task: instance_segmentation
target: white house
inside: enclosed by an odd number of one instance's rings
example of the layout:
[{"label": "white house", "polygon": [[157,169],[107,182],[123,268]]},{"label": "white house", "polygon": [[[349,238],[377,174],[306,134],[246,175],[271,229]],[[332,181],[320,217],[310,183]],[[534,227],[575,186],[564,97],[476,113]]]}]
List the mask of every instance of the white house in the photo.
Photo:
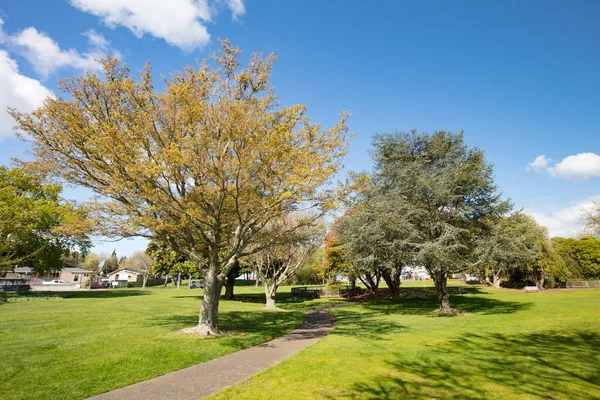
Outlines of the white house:
[{"label": "white house", "polygon": [[110,281],[119,281],[138,282],[138,275],[141,282],[142,278],[143,280],[144,271],[137,270],[128,268],[120,268],[108,274],[107,277]]},{"label": "white house", "polygon": [[34,284],[40,284],[44,281],[51,280],[62,280],[68,284],[85,284],[90,278],[92,271],[79,268],[66,267],[59,271],[53,273],[41,274],[34,274],[30,267],[16,267],[14,270],[14,274],[18,277],[29,279]]}]

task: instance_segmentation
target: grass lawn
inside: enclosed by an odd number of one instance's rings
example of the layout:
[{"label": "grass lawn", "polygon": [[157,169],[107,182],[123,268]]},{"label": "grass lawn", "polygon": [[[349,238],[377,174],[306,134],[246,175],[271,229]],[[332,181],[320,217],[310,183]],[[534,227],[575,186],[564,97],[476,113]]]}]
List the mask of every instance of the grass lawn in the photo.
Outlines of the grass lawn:
[{"label": "grass lawn", "polygon": [[[320,302],[299,300],[283,294],[281,301],[291,312],[264,312],[262,288],[238,287],[235,293],[246,293],[245,301],[221,301],[220,324],[222,329],[239,333],[214,339],[201,339],[179,334],[180,329],[197,324],[201,290],[151,288],[143,290],[126,289],[65,294],[54,293],[37,296],[30,295],[18,297],[16,303],[0,297],[0,399],[79,399],[140,381],[204,361],[269,340],[299,326],[305,319],[303,311]],[[281,290],[289,292],[289,287]]]},{"label": "grass lawn", "polygon": [[[336,329],[320,342],[295,356],[239,385],[216,394],[210,399],[404,399],[600,399],[600,290],[550,291],[526,294],[517,291],[470,288],[468,294],[451,296],[453,306],[467,312],[463,317],[433,317],[430,311],[436,307],[436,300],[418,300],[411,296],[396,303],[377,301],[330,310],[338,319]],[[415,288],[404,291],[421,292],[428,289]]]}]

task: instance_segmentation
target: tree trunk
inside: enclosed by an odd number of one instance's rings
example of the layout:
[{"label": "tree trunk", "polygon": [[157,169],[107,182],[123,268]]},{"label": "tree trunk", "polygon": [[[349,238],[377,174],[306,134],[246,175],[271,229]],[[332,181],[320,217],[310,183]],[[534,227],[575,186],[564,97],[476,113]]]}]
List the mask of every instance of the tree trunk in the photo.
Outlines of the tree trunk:
[{"label": "tree trunk", "polygon": [[397,273],[394,268],[391,272],[387,271],[382,271],[382,276],[388,286],[391,299],[394,300],[399,300],[400,296],[400,273]]},{"label": "tree trunk", "polygon": [[263,284],[264,286],[266,302],[265,308],[268,309],[276,309],[276,290],[277,288],[275,284],[273,284],[272,288],[269,289],[268,284],[265,279]]},{"label": "tree trunk", "polygon": [[356,289],[356,278],[352,277],[354,278],[349,278],[349,281],[351,289],[354,290]]},{"label": "tree trunk", "polygon": [[493,279],[493,286],[496,288],[500,288],[501,279],[499,271],[494,270],[492,271]]},{"label": "tree trunk", "polygon": [[204,335],[212,335],[220,333],[218,325],[218,310],[221,291],[222,287],[222,283],[217,276],[218,266],[211,265],[210,269],[207,270],[204,279],[204,291],[199,318],[199,325],[186,331],[191,332],[200,333]]},{"label": "tree trunk", "polygon": [[373,281],[369,275],[365,275],[363,280],[363,277],[359,277],[359,280],[365,285],[367,290],[370,294],[374,294],[375,292],[374,284]]},{"label": "tree trunk", "polygon": [[147,283],[148,279],[148,275],[143,275],[143,279],[142,288],[146,288]]},{"label": "tree trunk", "polygon": [[440,307],[439,310],[440,313],[451,313],[452,311],[449,298],[449,294],[447,290],[447,278],[445,274],[439,273],[434,275],[434,281],[436,288],[437,293]]},{"label": "tree trunk", "polygon": [[226,279],[225,286],[225,293],[224,298],[230,300],[234,298],[234,291],[235,279],[229,277]]},{"label": "tree trunk", "polygon": [[537,273],[536,276],[536,285],[540,291],[544,289],[545,277],[545,269],[543,268],[541,268],[539,272],[539,277]]}]

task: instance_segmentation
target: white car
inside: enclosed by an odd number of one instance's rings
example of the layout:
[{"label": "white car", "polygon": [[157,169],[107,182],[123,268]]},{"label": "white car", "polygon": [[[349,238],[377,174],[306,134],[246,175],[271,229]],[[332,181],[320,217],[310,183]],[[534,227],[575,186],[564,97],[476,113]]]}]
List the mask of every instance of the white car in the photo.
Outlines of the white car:
[{"label": "white car", "polygon": [[53,280],[49,281],[45,281],[41,283],[44,285],[51,285],[66,284],[66,282],[62,280]]}]

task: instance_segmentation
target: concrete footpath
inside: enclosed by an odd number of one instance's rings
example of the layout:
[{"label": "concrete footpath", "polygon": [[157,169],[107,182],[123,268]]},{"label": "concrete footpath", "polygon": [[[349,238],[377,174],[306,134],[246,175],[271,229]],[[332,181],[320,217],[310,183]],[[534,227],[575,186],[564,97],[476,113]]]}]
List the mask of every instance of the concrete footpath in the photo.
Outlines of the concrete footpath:
[{"label": "concrete footpath", "polygon": [[95,396],[90,399],[105,400],[120,399],[139,400],[172,400],[195,399],[206,397],[227,387],[232,386],[290,357],[305,348],[317,342],[331,331],[335,325],[335,320],[328,313],[327,309],[322,308],[308,311],[306,323],[298,329],[271,341],[161,376]]}]

